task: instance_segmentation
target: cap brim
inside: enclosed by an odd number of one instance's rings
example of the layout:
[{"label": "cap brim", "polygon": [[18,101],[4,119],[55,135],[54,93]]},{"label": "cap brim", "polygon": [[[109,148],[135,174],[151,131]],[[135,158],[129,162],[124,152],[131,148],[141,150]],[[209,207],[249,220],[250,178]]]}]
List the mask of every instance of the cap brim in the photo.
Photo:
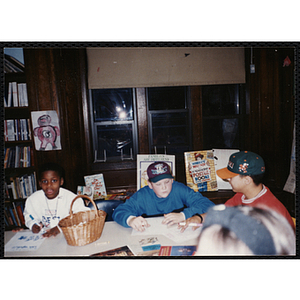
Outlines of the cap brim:
[{"label": "cap brim", "polygon": [[154,182],[155,183],[161,180],[166,178],[170,178],[173,179],[173,176],[170,174],[161,174],[163,175],[159,175],[149,180],[150,182]]},{"label": "cap brim", "polygon": [[220,178],[225,179],[231,178],[237,176],[238,174],[232,172],[227,169],[227,167],[220,169],[216,171],[217,174]]}]

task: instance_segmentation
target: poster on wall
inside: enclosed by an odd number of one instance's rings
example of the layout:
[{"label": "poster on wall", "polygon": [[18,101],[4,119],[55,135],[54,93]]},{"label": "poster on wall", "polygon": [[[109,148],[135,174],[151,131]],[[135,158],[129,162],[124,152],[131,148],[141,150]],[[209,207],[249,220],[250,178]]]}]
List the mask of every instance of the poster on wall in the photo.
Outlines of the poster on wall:
[{"label": "poster on wall", "polygon": [[149,165],[157,161],[163,161],[167,163],[170,167],[172,172],[173,177],[175,178],[175,155],[155,154],[146,155],[140,154],[138,155],[137,156],[137,190],[147,185],[148,185],[147,180],[148,180],[147,169]]},{"label": "poster on wall", "polygon": [[31,114],[32,123],[35,148],[38,151],[42,151],[61,150],[60,128],[59,123],[58,116],[56,111],[32,111]]}]

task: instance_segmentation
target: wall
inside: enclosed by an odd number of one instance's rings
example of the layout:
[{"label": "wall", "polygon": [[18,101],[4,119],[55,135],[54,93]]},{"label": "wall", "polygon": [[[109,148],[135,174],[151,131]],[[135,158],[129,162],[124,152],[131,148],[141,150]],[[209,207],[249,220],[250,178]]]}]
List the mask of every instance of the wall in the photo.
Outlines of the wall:
[{"label": "wall", "polygon": [[[84,49],[55,49],[46,48],[42,49],[25,49],[24,54],[29,97],[31,110],[57,110],[60,120],[62,143],[62,151],[36,152],[36,166],[48,160],[54,160],[62,164],[66,170],[66,187],[75,191],[77,186],[84,184],[83,175],[103,172],[107,180],[106,185],[110,187],[135,184],[136,180],[135,163],[125,162],[118,168],[112,165],[98,165],[92,164],[93,158],[90,142],[89,118],[87,97],[86,58]],[[282,189],[285,183],[289,173],[294,114],[293,78],[294,70],[294,56],[293,49],[254,48],[254,61],[256,69],[255,74],[250,74],[249,70],[250,60],[250,49],[246,49],[246,87],[249,106],[248,125],[244,132],[247,136],[245,148],[258,153],[266,160],[267,169],[266,184],[279,195],[282,201],[286,201],[290,210],[294,210],[294,195],[282,193]],[[145,141],[140,146],[140,153],[147,153],[147,140],[142,132],[147,132],[147,123],[145,119],[139,119],[139,126],[140,141]],[[202,112],[197,102],[200,96],[200,89],[194,88],[192,92],[194,115],[196,111]],[[290,66],[283,68],[283,61],[288,55],[292,62]],[[137,109],[145,113],[146,105],[138,101]],[[193,140],[195,144],[201,144],[201,138],[194,133]],[[145,91],[141,87],[136,93],[142,95]]]},{"label": "wall", "polygon": [[[294,73],[295,69],[294,56],[294,49],[290,48],[253,48],[253,61],[255,65],[255,73],[250,75],[250,48],[246,52],[247,88],[247,96],[249,100],[249,124],[246,132],[247,136],[247,143],[246,148],[260,154],[265,159],[266,168],[265,183],[272,191],[284,204],[293,215],[295,215],[295,195],[282,191],[288,177],[290,169],[290,161],[293,132],[295,106],[294,93]],[[284,61],[288,56],[292,63],[288,66],[284,66]]]},{"label": "wall", "polygon": [[84,184],[82,175],[86,172],[86,164],[87,148],[85,142],[85,132],[86,128],[83,119],[84,115],[87,114],[87,108],[82,106],[82,100],[85,96],[85,89],[86,85],[84,81],[85,67],[84,59],[85,55],[84,50],[64,49],[24,49],[24,56],[26,63],[26,75],[28,87],[28,96],[30,100],[30,110],[34,111],[51,110],[56,110],[60,121],[61,137],[62,150],[52,151],[35,151],[35,162],[36,166],[48,161],[56,161],[64,167],[66,172],[65,187],[75,191],[78,184],[79,186]]}]

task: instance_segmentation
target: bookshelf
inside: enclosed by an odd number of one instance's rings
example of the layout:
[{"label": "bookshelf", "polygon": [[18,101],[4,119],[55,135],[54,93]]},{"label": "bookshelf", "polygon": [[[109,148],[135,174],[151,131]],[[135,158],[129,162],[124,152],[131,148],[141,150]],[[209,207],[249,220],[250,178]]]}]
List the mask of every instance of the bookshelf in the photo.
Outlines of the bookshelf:
[{"label": "bookshelf", "polygon": [[28,99],[26,78],[25,69],[21,63],[16,64],[16,68],[12,67],[13,60],[11,58],[9,67],[5,68],[5,87],[4,104],[5,108],[4,127],[4,141],[5,145],[4,152],[4,168],[5,180],[4,184],[5,200],[4,208],[5,226],[5,230],[11,230],[17,227],[25,227],[25,223],[23,213],[26,198],[37,190],[37,186],[36,173],[34,159],[34,145],[33,140],[30,107]]}]

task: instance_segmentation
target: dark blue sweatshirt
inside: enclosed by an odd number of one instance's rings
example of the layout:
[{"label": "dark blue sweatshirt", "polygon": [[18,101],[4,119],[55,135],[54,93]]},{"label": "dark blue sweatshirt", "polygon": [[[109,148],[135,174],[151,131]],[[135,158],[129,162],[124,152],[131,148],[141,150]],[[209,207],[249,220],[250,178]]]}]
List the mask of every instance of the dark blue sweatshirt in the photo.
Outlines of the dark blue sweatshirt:
[{"label": "dark blue sweatshirt", "polygon": [[148,215],[148,216],[160,214],[167,214],[175,210],[178,210],[184,207],[183,211],[186,219],[190,218],[197,213],[200,214],[207,212],[208,208],[214,205],[214,203],[200,193],[195,191],[183,184],[176,181],[173,181],[171,193],[165,198],[161,198],[157,197],[153,190],[147,186],[140,189],[129,199],[125,203],[120,205],[114,210],[113,217],[114,221],[125,227],[129,227],[126,222],[129,216],[140,216],[144,214]]}]

